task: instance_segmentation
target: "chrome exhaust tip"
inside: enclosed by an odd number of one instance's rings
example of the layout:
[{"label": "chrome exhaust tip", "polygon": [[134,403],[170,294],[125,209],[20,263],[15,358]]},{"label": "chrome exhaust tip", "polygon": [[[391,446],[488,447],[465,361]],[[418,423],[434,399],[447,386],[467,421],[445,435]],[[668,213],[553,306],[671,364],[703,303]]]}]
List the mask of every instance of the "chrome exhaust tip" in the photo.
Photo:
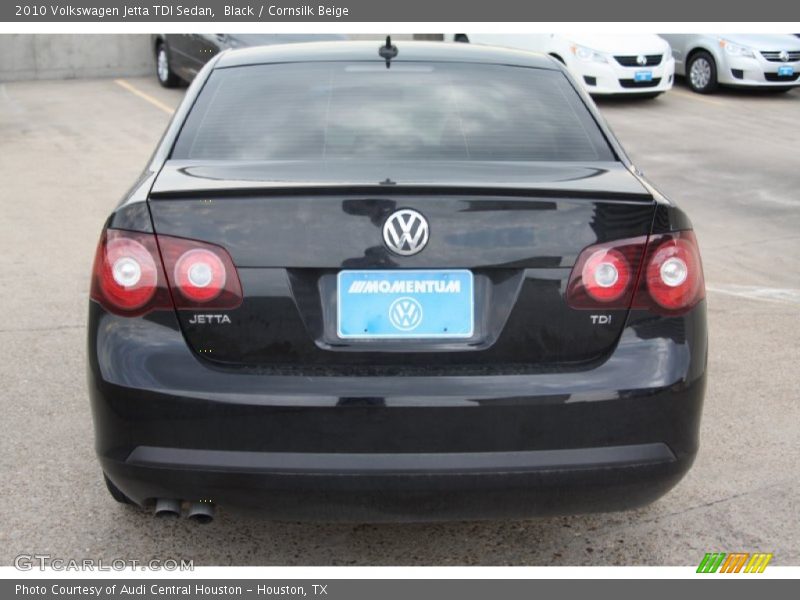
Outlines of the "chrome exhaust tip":
[{"label": "chrome exhaust tip", "polygon": [[188,511],[187,518],[201,524],[207,524],[214,520],[215,512],[215,506],[209,501],[200,501],[191,503]]},{"label": "chrome exhaust tip", "polygon": [[156,502],[154,512],[155,517],[176,517],[180,516],[181,510],[181,500],[176,499],[159,498]]}]

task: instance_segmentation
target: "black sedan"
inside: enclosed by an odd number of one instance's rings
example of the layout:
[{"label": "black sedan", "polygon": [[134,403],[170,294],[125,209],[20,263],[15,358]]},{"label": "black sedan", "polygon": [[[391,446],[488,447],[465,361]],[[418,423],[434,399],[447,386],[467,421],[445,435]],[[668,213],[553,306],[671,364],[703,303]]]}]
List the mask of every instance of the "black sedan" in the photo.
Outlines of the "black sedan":
[{"label": "black sedan", "polygon": [[208,521],[218,506],[258,508],[273,518],[384,520],[510,517],[628,509],[653,501],[671,489],[688,470],[697,452],[707,355],[705,290],[698,246],[687,216],[642,178],[585,94],[560,64],[545,56],[479,46],[386,41],[284,45],[221,53],[200,70],[144,173],[107,220],[96,252],[89,315],[89,386],[100,462],[114,499]]},{"label": "black sedan", "polygon": [[333,34],[153,34],[152,39],[152,47],[155,59],[156,76],[160,84],[165,87],[174,87],[192,81],[204,64],[220,52],[224,50],[266,45],[322,41],[345,40],[348,36]]}]

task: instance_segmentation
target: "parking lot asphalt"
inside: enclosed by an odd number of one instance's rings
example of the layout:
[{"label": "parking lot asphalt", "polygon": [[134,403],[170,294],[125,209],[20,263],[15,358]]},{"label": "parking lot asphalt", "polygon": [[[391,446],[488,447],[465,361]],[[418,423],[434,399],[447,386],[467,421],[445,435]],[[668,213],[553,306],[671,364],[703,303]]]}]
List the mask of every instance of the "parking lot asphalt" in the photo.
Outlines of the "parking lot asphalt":
[{"label": "parking lot asphalt", "polygon": [[681,86],[654,101],[599,101],[600,108],[638,166],[667,194],[687,210],[695,225],[705,265],[710,323],[709,379],[699,456],[688,476],[669,494],[649,507],[633,512],[518,521],[387,525],[277,523],[220,509],[213,524],[202,526],[186,520],[158,520],[145,511],[116,504],[106,492],[94,454],[92,426],[85,381],[85,325],[90,268],[97,239],[105,218],[144,165],[184,91],[160,89],[153,78],[110,79],[0,84],[0,274],[2,305],[0,316],[0,495],[0,564],[11,564],[18,554],[45,553],[65,559],[192,559],[196,565],[692,565],[708,551],[772,551],[775,565],[800,565],[800,408],[798,368],[800,361],[800,90],[778,95],[726,91],[714,96],[696,96]]}]

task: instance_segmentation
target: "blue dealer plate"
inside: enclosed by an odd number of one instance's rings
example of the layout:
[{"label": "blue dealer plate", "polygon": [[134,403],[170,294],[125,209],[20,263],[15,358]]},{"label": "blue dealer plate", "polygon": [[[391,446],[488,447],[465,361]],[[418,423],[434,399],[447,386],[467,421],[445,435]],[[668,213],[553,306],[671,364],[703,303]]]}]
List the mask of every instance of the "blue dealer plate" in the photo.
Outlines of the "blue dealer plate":
[{"label": "blue dealer plate", "polygon": [[382,271],[368,270],[364,271],[342,271],[338,274],[337,289],[337,333],[340,338],[353,339],[393,338],[398,339],[429,338],[468,338],[473,335],[474,309],[473,274],[467,270],[400,270]]},{"label": "blue dealer plate", "polygon": [[634,80],[637,82],[645,82],[652,81],[653,77],[652,71],[636,71],[634,74]]},{"label": "blue dealer plate", "polygon": [[778,76],[792,76],[794,73],[794,68],[791,66],[780,66],[777,72]]}]

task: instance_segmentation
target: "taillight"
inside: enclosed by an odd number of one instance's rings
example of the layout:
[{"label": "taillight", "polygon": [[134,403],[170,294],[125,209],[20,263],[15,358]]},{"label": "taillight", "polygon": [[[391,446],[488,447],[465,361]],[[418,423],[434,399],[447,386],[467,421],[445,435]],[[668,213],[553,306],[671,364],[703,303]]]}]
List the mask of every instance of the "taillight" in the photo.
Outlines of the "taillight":
[{"label": "taillight", "polygon": [[572,271],[567,287],[567,302],[572,308],[585,309],[625,309],[630,307],[649,310],[658,314],[674,315],[687,311],[706,296],[701,262],[695,236],[690,230],[672,233],[626,239],[590,246],[582,251]]},{"label": "taillight", "polygon": [[684,312],[692,307],[705,297],[705,289],[702,265],[696,240],[692,231],[681,231],[673,234],[654,236],[648,246],[646,269],[634,303],[635,308],[642,307],[668,314]]},{"label": "taillight", "polygon": [[232,309],[238,307],[242,300],[242,292],[238,274],[230,256],[224,248],[211,244],[194,240],[158,235],[158,242],[175,304],[178,309]]},{"label": "taillight", "polygon": [[191,301],[200,302],[207,302],[217,297],[222,291],[226,282],[227,276],[225,267],[221,259],[213,252],[203,249],[193,249],[182,254],[176,263],[174,271],[174,277],[178,291]]},{"label": "taillight", "polygon": [[572,271],[567,287],[567,301],[572,308],[592,309],[602,308],[609,309],[629,307],[635,286],[638,269],[647,240],[647,236],[643,236],[590,246],[581,252]]},{"label": "taillight", "polygon": [[109,229],[104,232],[99,242],[94,262],[91,292],[91,297],[111,312],[127,316],[138,316],[156,308],[173,309],[160,261],[155,237],[151,234]]},{"label": "taillight", "polygon": [[228,253],[221,247],[198,241],[168,236],[157,236],[147,233],[108,229],[103,233],[96,252],[90,297],[112,313],[127,316],[139,316],[156,309],[230,309],[238,307],[242,300],[241,285],[234,265]]},{"label": "taillight", "polygon": [[581,272],[583,284],[588,295],[595,300],[601,302],[611,302],[620,298],[628,288],[631,278],[631,269],[626,258],[618,251],[612,248],[598,250],[591,254],[586,261]]}]

